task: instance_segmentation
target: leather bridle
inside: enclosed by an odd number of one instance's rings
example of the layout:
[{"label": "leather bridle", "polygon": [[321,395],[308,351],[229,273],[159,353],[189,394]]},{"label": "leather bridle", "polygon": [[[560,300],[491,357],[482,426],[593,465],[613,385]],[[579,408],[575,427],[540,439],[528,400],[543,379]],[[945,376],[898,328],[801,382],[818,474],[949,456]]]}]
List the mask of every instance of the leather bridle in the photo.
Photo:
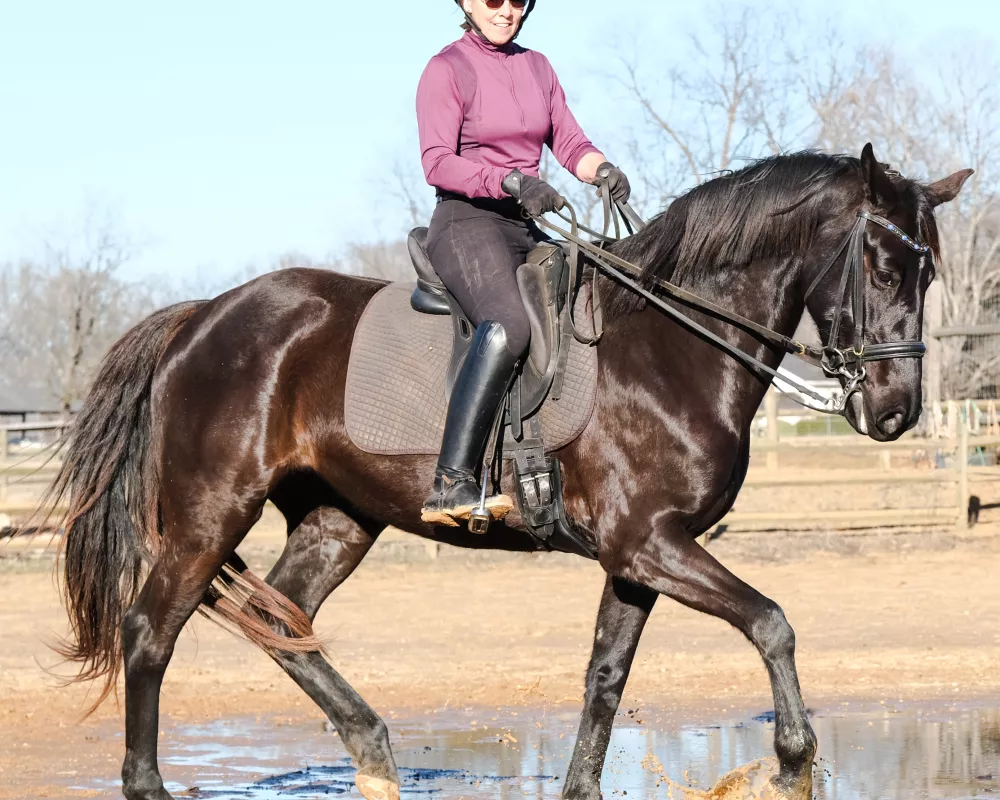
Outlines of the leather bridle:
[{"label": "leather bridle", "polygon": [[[889,220],[862,209],[855,224],[809,285],[804,297],[806,301],[846,250],[847,254],[838,287],[827,344],[824,348],[820,365],[827,375],[840,377],[845,381],[844,396],[846,400],[866,377],[865,362],[897,358],[923,358],[927,348],[922,341],[905,340],[886,343],[865,343],[864,264],[864,235],[868,221],[877,224],[892,233],[911,249],[923,255],[929,253],[931,248],[906,234]],[[837,348],[847,291],[850,291],[853,331],[851,347]]]},{"label": "leather bridle", "polygon": [[[921,254],[930,253],[930,247],[905,233],[891,222],[862,208],[854,225],[812,280],[805,294],[806,300],[839,260],[844,258],[832,323],[826,345],[818,350],[768,328],[664,280],[656,280],[652,287],[673,299],[744,330],[792,355],[822,368],[825,374],[842,379],[842,393],[830,399],[809,387],[785,370],[776,370],[701,325],[640,284],[642,270],[634,264],[607,251],[605,245],[617,239],[622,223],[630,234],[646,225],[627,203],[613,203],[605,197],[603,234],[579,224],[575,209],[566,201],[565,208],[569,215],[557,212],[558,216],[570,225],[569,231],[538,216],[535,222],[563,237],[570,243],[570,279],[568,291],[573,293],[579,269],[579,250],[583,248],[599,270],[624,285],[682,325],[751,368],[794,388],[799,395],[796,400],[809,408],[827,413],[844,414],[849,399],[866,378],[866,362],[899,358],[922,358],[927,348],[922,341],[905,341],[865,344],[864,263],[864,236],[867,223],[877,224],[893,234],[912,250]],[[851,291],[853,338],[851,345],[838,348],[840,329],[848,287]],[[596,337],[580,339],[593,344],[599,337],[600,303],[596,290],[595,270],[593,301]],[[608,235],[612,224],[616,233],[615,238]],[[596,242],[583,238],[582,234],[593,236]]]}]

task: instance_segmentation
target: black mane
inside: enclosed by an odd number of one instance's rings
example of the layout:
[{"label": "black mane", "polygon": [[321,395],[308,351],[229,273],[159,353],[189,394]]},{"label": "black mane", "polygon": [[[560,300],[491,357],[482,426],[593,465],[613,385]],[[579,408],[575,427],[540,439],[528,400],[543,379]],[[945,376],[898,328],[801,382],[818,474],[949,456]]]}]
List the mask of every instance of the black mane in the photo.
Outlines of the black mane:
[{"label": "black mane", "polygon": [[[827,189],[845,175],[857,175],[856,191],[849,189],[843,202],[860,203],[864,194],[859,158],[806,151],[792,154],[768,157],[702,184],[677,198],[667,209],[652,219],[644,230],[614,246],[614,252],[642,268],[643,282],[649,286],[656,278],[683,284],[708,272],[745,265],[755,260],[803,253],[810,246],[825,204],[831,202]],[[628,303],[635,296],[624,289],[615,300]]]}]

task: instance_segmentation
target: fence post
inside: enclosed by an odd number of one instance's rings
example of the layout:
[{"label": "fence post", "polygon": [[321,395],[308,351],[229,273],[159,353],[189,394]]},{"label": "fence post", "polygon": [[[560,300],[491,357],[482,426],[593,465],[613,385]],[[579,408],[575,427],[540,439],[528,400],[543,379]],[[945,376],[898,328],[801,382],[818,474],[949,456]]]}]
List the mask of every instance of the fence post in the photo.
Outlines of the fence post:
[{"label": "fence post", "polygon": [[957,425],[959,418],[957,401],[949,400],[947,404],[947,421],[948,437],[954,439],[959,437]]},{"label": "fence post", "polygon": [[[765,396],[765,409],[767,424],[767,441],[771,444],[777,445],[779,439],[778,398],[776,389],[772,386],[768,390]],[[778,452],[775,450],[769,450],[767,454],[767,468],[770,472],[778,470]]]},{"label": "fence post", "polygon": [[960,531],[968,528],[968,503],[969,499],[968,488],[969,433],[967,424],[959,420],[958,438],[956,458],[958,462],[957,467],[959,471],[958,490],[958,509],[956,521],[956,526]]},{"label": "fence post", "polygon": [[931,406],[933,425],[933,438],[946,438],[947,434],[945,427],[945,415],[940,402],[935,401]]}]

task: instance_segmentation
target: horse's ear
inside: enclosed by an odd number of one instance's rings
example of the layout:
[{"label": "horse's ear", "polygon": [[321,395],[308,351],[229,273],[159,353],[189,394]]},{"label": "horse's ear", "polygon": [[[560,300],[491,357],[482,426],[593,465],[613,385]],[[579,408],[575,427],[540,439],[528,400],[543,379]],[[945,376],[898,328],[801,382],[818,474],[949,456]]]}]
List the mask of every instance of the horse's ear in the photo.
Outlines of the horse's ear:
[{"label": "horse's ear", "polygon": [[872,144],[868,142],[863,149],[860,160],[868,198],[874,206],[888,205],[896,201],[898,197],[896,190],[886,172],[886,166],[878,161],[874,155]]},{"label": "horse's ear", "polygon": [[975,172],[971,169],[963,169],[945,178],[928,185],[924,189],[925,197],[932,207],[951,201],[958,195],[967,179]]}]

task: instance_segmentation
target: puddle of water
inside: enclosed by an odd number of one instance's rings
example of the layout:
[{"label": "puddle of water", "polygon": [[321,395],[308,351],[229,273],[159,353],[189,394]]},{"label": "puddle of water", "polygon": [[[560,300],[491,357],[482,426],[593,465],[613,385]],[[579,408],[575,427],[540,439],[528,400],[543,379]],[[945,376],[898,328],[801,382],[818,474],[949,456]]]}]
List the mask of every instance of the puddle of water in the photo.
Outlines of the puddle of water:
[{"label": "puddle of water", "polygon": [[[943,706],[928,710],[896,709],[827,711],[814,714],[812,721],[821,745],[814,790],[817,800],[908,800],[1000,798],[1000,708]],[[518,797],[559,798],[572,749],[579,715],[521,709],[502,712],[447,712],[418,719],[388,720],[406,798],[428,795],[444,800],[472,796],[502,800]],[[164,775],[191,781],[167,786],[176,795],[196,785],[191,795],[222,800],[263,800],[358,795],[352,784],[354,771],[337,736],[321,733],[319,723],[273,726],[266,721],[230,720],[206,726],[184,727],[167,734],[160,749]],[[773,713],[711,726],[679,727],[647,711],[626,713],[616,721],[602,786],[605,797],[671,797],[661,773],[680,783],[706,788],[731,769],[772,753]]]}]

